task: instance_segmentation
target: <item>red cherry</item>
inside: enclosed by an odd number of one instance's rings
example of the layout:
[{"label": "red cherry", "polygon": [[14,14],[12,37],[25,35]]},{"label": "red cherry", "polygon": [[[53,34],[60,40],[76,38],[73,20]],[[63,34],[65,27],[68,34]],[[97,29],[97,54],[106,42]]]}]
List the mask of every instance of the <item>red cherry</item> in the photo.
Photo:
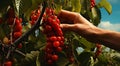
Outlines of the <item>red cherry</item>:
[{"label": "red cherry", "polygon": [[19,18],[20,24],[22,22],[22,18]]},{"label": "red cherry", "polygon": [[17,39],[18,38],[23,34],[20,32],[14,32],[13,36],[15,36],[13,37]]},{"label": "red cherry", "polygon": [[19,22],[19,24],[15,25],[15,27],[14,31],[16,32],[20,31],[18,32],[22,31],[22,26]]},{"label": "red cherry", "polygon": [[31,19],[36,21],[38,17],[34,14],[31,16]]},{"label": "red cherry", "polygon": [[52,31],[52,27],[50,25],[46,25],[45,28],[45,29],[47,32]]},{"label": "red cherry", "polygon": [[57,31],[57,35],[62,36],[63,34],[61,28],[58,28]]},{"label": "red cherry", "polygon": [[32,26],[35,25],[35,21],[33,20],[31,21],[30,22],[30,23]]},{"label": "red cherry", "polygon": [[96,44],[96,45],[97,48],[101,48],[103,46],[100,44]]},{"label": "red cherry", "polygon": [[15,22],[16,26],[18,24],[20,24],[20,23],[19,19],[16,19]]},{"label": "red cherry", "polygon": [[60,46],[64,46],[64,41],[60,41]]},{"label": "red cherry", "polygon": [[47,62],[49,65],[53,64],[53,61],[52,60],[48,60]]},{"label": "red cherry", "polygon": [[62,39],[59,35],[57,38],[58,41],[61,41]]},{"label": "red cherry", "polygon": [[73,63],[75,60],[72,56],[69,60],[70,63]]},{"label": "red cherry", "polygon": [[12,66],[12,62],[10,61],[6,61],[4,64],[4,66]]},{"label": "red cherry", "polygon": [[57,61],[58,59],[58,55],[52,55],[52,59],[53,61]]},{"label": "red cherry", "polygon": [[54,41],[53,44],[54,47],[59,47],[60,46],[60,42],[58,41]]},{"label": "red cherry", "polygon": [[56,36],[52,36],[48,39],[51,41],[56,41],[57,39],[57,37]]},{"label": "red cherry", "polygon": [[57,47],[56,51],[57,49],[57,52],[61,52],[62,50],[62,48],[61,47]]},{"label": "red cherry", "polygon": [[19,45],[18,43],[18,48],[21,49],[23,45],[22,44],[21,42]]},{"label": "red cherry", "polygon": [[56,21],[59,25],[60,24],[60,20],[58,19],[56,19]]}]

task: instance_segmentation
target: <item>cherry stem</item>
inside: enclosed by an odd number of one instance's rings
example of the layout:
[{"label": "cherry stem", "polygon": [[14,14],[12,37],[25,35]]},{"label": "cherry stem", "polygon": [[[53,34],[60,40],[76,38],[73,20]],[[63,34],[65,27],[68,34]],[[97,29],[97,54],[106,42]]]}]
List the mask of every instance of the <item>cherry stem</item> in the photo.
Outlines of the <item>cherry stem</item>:
[{"label": "cherry stem", "polygon": [[40,16],[39,17],[36,21],[36,24],[29,30],[25,33],[12,44],[16,45],[20,43],[20,42],[24,40],[33,32],[37,29],[39,28],[42,17],[45,11],[46,6],[46,2],[44,2],[43,5],[42,11]]}]

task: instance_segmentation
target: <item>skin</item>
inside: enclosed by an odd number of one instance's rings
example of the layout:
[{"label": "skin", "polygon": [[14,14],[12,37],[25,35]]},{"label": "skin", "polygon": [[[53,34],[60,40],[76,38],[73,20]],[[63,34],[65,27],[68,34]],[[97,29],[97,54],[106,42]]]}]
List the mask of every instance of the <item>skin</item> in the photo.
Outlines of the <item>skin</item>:
[{"label": "skin", "polygon": [[89,41],[96,43],[99,43],[111,48],[116,50],[120,51],[120,32],[113,31],[109,30],[102,29],[95,26],[82,16],[78,13],[68,11],[64,10],[61,10],[61,11],[58,15],[59,18],[62,23],[61,25],[60,25],[63,30],[66,30],[73,31],[77,33],[88,40]]}]

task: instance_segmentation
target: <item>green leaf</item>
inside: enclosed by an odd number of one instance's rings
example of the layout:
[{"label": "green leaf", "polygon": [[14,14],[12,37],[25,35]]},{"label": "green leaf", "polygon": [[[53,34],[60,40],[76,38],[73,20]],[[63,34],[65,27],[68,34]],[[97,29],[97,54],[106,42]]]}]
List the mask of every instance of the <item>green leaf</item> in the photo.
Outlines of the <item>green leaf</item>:
[{"label": "green leaf", "polygon": [[32,61],[36,59],[39,54],[39,51],[32,51],[29,53],[27,53],[25,59],[28,61]]},{"label": "green leaf", "polygon": [[20,3],[20,8],[19,6],[21,13],[23,13],[29,10],[30,9],[31,9],[32,4],[32,0],[21,0]]},{"label": "green leaf", "polygon": [[81,4],[80,0],[71,0],[71,4],[73,8],[72,11],[76,12],[80,12],[81,10]]},{"label": "green leaf", "polygon": [[91,58],[92,54],[89,52],[84,52],[80,54],[78,58],[78,61],[82,64],[79,66],[90,66],[91,62]]},{"label": "green leaf", "polygon": [[95,46],[95,44],[88,41],[84,38],[81,38],[80,40],[81,44],[83,44],[84,45],[86,50],[92,50]]},{"label": "green leaf", "polygon": [[101,0],[98,4],[97,6],[100,7],[104,7],[108,13],[109,14],[113,13],[112,12],[112,7],[110,3],[106,0]]},{"label": "green leaf", "polygon": [[96,26],[98,26],[99,22],[100,24],[101,17],[101,13],[99,8],[95,6],[95,8],[94,6],[91,10],[92,16],[91,15],[92,23]]},{"label": "green leaf", "polygon": [[62,56],[60,56],[57,62],[57,66],[67,66],[65,65],[69,63],[68,59]]}]

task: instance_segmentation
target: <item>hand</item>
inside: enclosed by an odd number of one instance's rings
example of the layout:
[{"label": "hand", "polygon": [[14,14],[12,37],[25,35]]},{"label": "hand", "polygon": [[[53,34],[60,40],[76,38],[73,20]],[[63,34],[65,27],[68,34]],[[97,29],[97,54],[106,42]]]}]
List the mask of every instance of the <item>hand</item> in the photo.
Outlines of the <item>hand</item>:
[{"label": "hand", "polygon": [[84,37],[88,35],[93,33],[93,31],[96,27],[86,19],[83,17],[78,13],[68,11],[64,10],[61,10],[61,11],[58,15],[59,18],[62,23],[61,25],[60,25],[63,30],[68,30],[76,32],[82,36]]}]

